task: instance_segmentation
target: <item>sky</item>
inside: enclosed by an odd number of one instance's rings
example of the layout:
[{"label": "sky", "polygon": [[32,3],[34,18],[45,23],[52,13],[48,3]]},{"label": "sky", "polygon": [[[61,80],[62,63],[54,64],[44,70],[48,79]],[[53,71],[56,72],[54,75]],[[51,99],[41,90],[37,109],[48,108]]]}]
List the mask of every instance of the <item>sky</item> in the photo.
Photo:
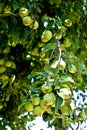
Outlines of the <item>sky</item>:
[{"label": "sky", "polygon": [[32,127],[31,130],[42,130],[40,129],[45,130],[55,130],[54,127],[50,128],[46,128],[48,127],[48,125],[46,121],[45,123],[39,115],[34,122],[33,120],[32,123],[35,123],[35,126]]}]

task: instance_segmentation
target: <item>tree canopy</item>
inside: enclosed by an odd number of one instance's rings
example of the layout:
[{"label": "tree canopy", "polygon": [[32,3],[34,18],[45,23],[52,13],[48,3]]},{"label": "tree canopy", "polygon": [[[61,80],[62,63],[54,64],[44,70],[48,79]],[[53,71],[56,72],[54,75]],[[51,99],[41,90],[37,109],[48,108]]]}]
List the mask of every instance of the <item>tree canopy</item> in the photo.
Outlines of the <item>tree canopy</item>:
[{"label": "tree canopy", "polygon": [[[49,127],[54,126],[56,130],[64,130],[68,128],[71,123],[82,121],[86,119],[87,108],[87,104],[81,107],[76,107],[76,101],[73,95],[75,91],[82,90],[84,93],[87,88],[87,0],[4,0],[0,0],[0,129],[5,130],[6,126],[10,126],[14,130],[21,129],[19,130],[24,130],[26,125],[27,121],[31,121],[38,116],[42,116],[44,121],[48,121]],[[75,114],[78,110],[80,114]],[[28,115],[24,115],[27,111]]]}]

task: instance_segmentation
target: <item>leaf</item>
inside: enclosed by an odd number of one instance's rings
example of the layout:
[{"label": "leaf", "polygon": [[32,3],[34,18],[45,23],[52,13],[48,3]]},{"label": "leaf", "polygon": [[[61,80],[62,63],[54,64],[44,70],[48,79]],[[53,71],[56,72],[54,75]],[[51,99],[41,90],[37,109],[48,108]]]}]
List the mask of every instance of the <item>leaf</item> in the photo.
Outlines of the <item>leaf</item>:
[{"label": "leaf", "polygon": [[8,80],[5,80],[3,83],[2,88],[3,90],[4,86],[5,88],[8,83]]},{"label": "leaf", "polygon": [[48,76],[48,74],[41,72],[33,72],[27,76],[28,79],[32,79],[32,78],[36,77],[36,79],[38,79],[44,76]]},{"label": "leaf", "polygon": [[54,74],[54,69],[53,69],[49,67],[45,67],[44,69],[46,73],[50,74]]},{"label": "leaf", "polygon": [[58,108],[60,107],[63,102],[63,99],[61,97],[57,96],[55,108],[55,112],[58,112]]},{"label": "leaf", "polygon": [[23,100],[23,101],[18,107],[18,113],[20,111],[21,107],[25,105],[25,104],[30,102],[28,101],[30,100],[27,99]]},{"label": "leaf", "polygon": [[16,1],[14,1],[13,4],[13,9],[14,11],[18,9],[19,7],[19,3]]},{"label": "leaf", "polygon": [[44,45],[41,50],[43,51],[41,52],[46,52],[55,48],[56,47],[56,43],[48,43]]},{"label": "leaf", "polygon": [[70,82],[75,84],[75,82],[70,76],[66,75],[62,75],[60,78],[60,80],[63,80],[63,82]]},{"label": "leaf", "polygon": [[4,23],[4,27],[8,28],[8,24],[6,20],[4,19],[0,19],[0,21],[3,25]]},{"label": "leaf", "polygon": [[5,13],[11,13],[11,7],[7,5],[5,8]]},{"label": "leaf", "polygon": [[64,114],[64,113],[69,114],[67,113],[72,113],[72,109],[70,105],[70,101],[66,100],[68,101],[64,101],[66,102],[61,106],[60,107],[61,112]]},{"label": "leaf", "polygon": [[11,62],[11,67],[12,69],[16,69],[16,64],[13,62]]},{"label": "leaf", "polygon": [[56,23],[58,28],[61,28],[62,27],[62,23],[61,19],[58,19],[57,23]]},{"label": "leaf", "polygon": [[81,73],[85,67],[85,66],[82,62],[78,62],[78,67],[77,65],[78,72],[80,72]]},{"label": "leaf", "polygon": [[16,76],[13,74],[12,73],[10,80],[10,85],[12,85],[14,83]]},{"label": "leaf", "polygon": [[37,6],[37,9],[36,9],[38,13],[41,13],[41,10],[39,6]]}]

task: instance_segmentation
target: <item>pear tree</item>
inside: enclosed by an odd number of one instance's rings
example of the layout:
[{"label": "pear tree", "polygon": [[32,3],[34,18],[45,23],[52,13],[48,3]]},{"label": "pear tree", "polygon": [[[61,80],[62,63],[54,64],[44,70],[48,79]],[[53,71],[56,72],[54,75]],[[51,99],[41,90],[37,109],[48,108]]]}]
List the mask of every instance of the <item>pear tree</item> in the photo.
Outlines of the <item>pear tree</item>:
[{"label": "pear tree", "polygon": [[[74,92],[78,92],[80,90],[84,93],[87,89],[87,16],[87,0],[24,0],[0,0],[0,129],[5,129],[8,125],[11,129],[15,130],[19,129],[22,130],[26,129],[26,125],[28,121],[34,120],[37,116],[41,116],[44,121],[48,121],[48,127],[54,126],[56,130],[63,130],[68,129],[71,125],[71,123],[82,122],[87,119],[86,112],[87,114],[87,103],[81,107],[75,105],[77,101],[74,96]],[[87,95],[83,94],[83,100]],[[79,111],[79,114],[76,112]]]}]

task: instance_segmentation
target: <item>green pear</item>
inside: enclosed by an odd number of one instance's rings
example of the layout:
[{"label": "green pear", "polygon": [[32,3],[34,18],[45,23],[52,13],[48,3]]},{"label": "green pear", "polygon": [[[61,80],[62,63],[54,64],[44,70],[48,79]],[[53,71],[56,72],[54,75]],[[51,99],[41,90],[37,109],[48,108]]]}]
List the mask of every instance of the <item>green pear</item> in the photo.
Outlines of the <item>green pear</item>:
[{"label": "green pear", "polygon": [[32,22],[32,20],[30,16],[25,16],[23,19],[23,23],[25,26],[29,26]]},{"label": "green pear", "polygon": [[35,107],[33,113],[34,111],[34,115],[42,115],[44,113],[44,109],[40,106],[37,106]]},{"label": "green pear", "polygon": [[33,105],[35,105],[35,106],[40,104],[40,97],[36,96],[37,97],[33,97],[31,100]]},{"label": "green pear", "polygon": [[41,38],[42,42],[48,42],[52,37],[52,32],[49,30],[45,30],[42,34]]},{"label": "green pear", "polygon": [[66,68],[66,64],[64,60],[61,58],[59,65],[60,70],[64,70]]},{"label": "green pear", "polygon": [[71,46],[71,40],[68,38],[66,38],[63,42],[63,46],[67,48]]},{"label": "green pear", "polygon": [[55,101],[55,97],[54,93],[49,93],[45,94],[43,98],[47,105],[52,105]]},{"label": "green pear", "polygon": [[29,12],[29,10],[27,8],[23,7],[19,9],[19,15],[22,17],[28,16]]},{"label": "green pear", "polygon": [[59,92],[57,93],[60,97],[64,99],[68,99],[72,96],[72,92],[71,92],[70,88],[61,88]]},{"label": "green pear", "polygon": [[28,102],[30,103],[25,104],[25,109],[30,112],[33,111],[34,107],[32,103]]},{"label": "green pear", "polygon": [[47,93],[52,92],[52,86],[48,86],[44,84],[43,86],[42,84],[42,88],[41,88],[43,93]]},{"label": "green pear", "polygon": [[68,71],[71,73],[76,73],[77,71],[76,67],[73,63],[69,63],[68,66]]},{"label": "green pear", "polygon": [[64,24],[66,24],[64,25],[68,27],[72,26],[72,21],[69,19],[65,19]]},{"label": "green pear", "polygon": [[40,105],[43,109],[46,109],[48,107],[47,103],[43,100],[41,100]]}]

